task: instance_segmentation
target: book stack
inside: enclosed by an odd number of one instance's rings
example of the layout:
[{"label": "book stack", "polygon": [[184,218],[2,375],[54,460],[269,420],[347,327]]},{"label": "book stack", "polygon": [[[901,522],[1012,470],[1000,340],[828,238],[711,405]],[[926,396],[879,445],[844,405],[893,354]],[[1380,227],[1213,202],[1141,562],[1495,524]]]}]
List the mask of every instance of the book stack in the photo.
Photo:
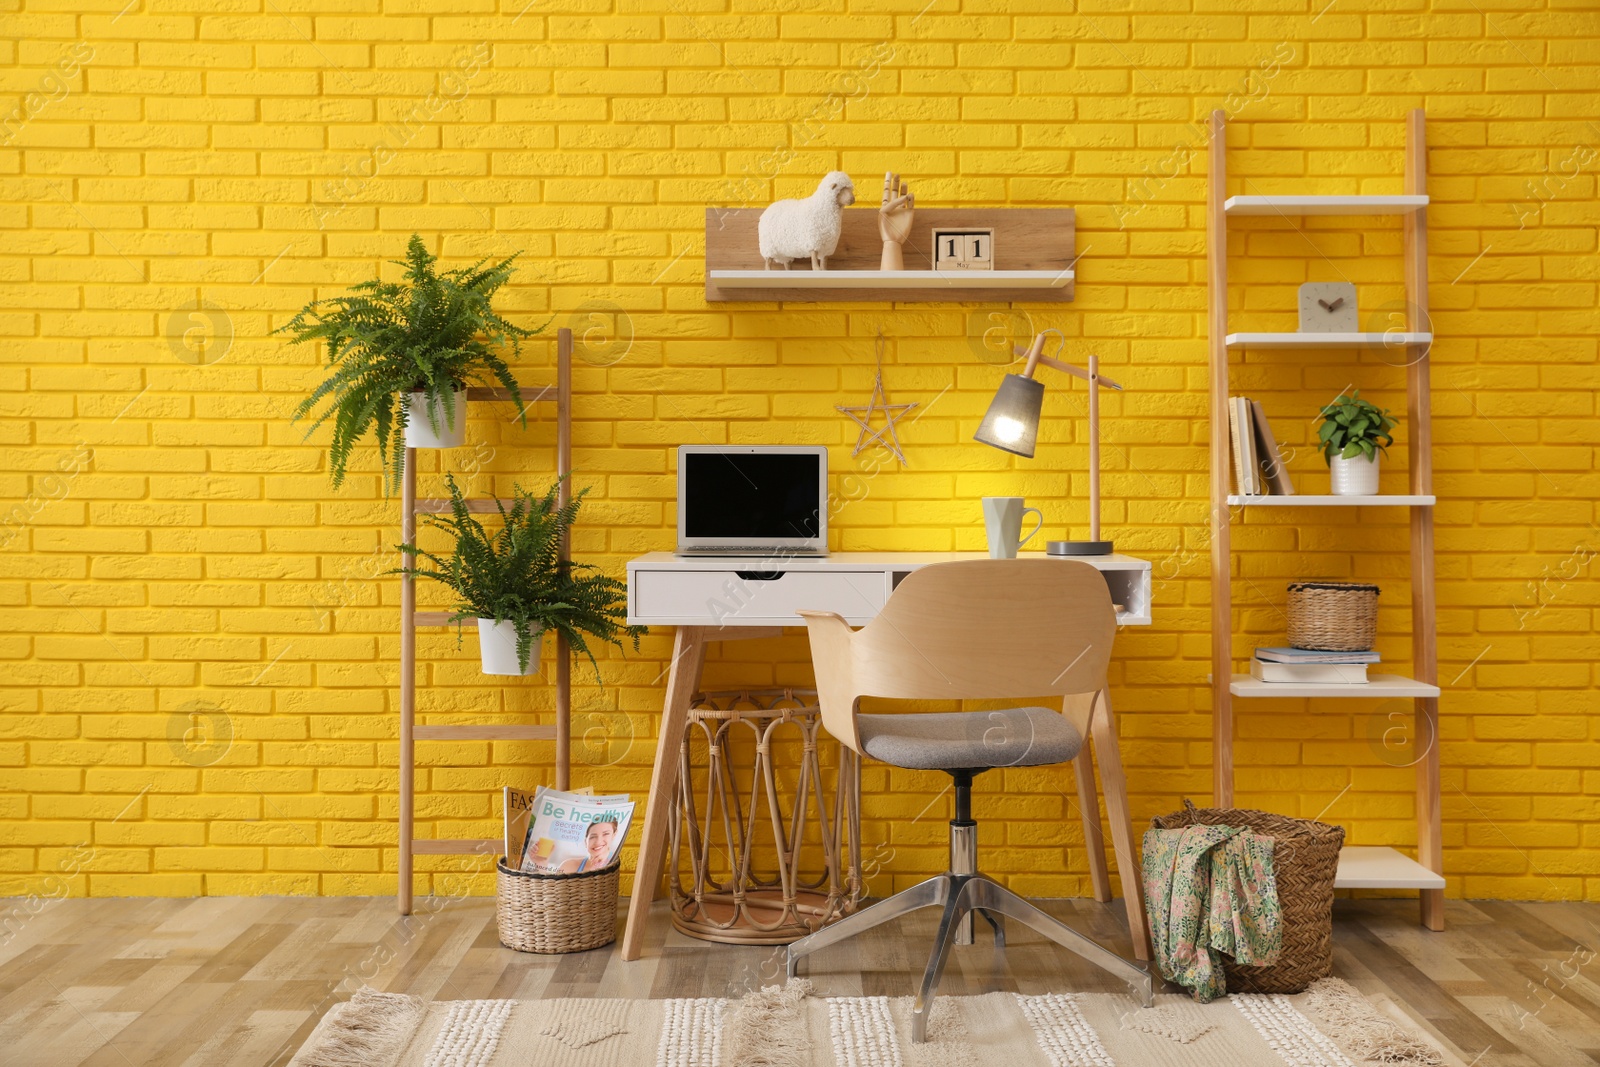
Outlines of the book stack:
[{"label": "book stack", "polygon": [[1250,675],[1260,681],[1270,683],[1367,684],[1367,665],[1380,662],[1377,651],[1345,652],[1306,650],[1283,647],[1256,648]]},{"label": "book stack", "polygon": [[1281,454],[1260,402],[1244,397],[1229,397],[1228,405],[1236,487],[1241,495],[1293,495],[1295,491],[1286,471]]}]

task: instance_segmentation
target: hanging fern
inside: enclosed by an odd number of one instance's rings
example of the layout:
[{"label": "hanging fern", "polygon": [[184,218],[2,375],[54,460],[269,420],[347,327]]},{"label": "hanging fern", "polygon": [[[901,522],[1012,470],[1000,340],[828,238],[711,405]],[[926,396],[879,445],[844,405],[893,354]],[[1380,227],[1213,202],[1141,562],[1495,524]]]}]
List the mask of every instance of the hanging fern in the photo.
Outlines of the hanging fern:
[{"label": "hanging fern", "polygon": [[452,504],[449,516],[423,515],[423,523],[450,533],[454,540],[454,552],[446,558],[405,543],[397,547],[414,561],[428,561],[434,568],[400,572],[439,581],[460,598],[451,621],[459,624],[470,617],[512,622],[516,628],[519,669],[526,672],[536,637],[547,629],[564,634],[570,646],[587,656],[600,676],[589,638],[621,647],[623,637],[631,637],[636,651],[646,627],[625,625],[626,584],[603,574],[581,572],[597,570],[593,566],[560,560],[560,548],[576,518],[587,489],[579,491],[563,506],[557,503],[561,477],[541,497],[516,485],[510,509],[497,501],[502,526],[492,534],[472,515],[452,475],[446,475]]},{"label": "hanging fern", "polygon": [[309,341],[324,342],[332,372],[295,410],[295,420],[310,415],[325,398],[329,402],[308,430],[308,436],[330,420],[334,423],[329,464],[334,486],[342,485],[353,449],[369,430],[375,433],[385,473],[386,492],[399,485],[404,467],[404,430],[411,415],[410,392],[426,392],[429,404],[442,403],[450,425],[457,418],[455,389],[491,377],[509,390],[521,409],[520,390],[500,352],[507,347],[517,357],[523,339],[539,333],[510,323],[491,308],[491,298],[513,275],[512,257],[487,267],[482,260],[470,267],[440,272],[419,235],[411,236],[405,261],[394,261],[406,270],[401,283],[375,279],[355,284],[348,295],[312,302],[275,332],[291,334],[291,345]]}]

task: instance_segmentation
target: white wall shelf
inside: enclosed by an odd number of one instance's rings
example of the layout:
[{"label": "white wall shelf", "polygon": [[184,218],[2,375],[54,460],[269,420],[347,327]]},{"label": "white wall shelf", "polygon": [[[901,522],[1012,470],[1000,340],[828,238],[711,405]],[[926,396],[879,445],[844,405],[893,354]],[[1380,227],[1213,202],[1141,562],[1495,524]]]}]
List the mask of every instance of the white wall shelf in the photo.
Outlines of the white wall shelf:
[{"label": "white wall shelf", "polygon": [[1357,333],[1340,332],[1318,333],[1296,332],[1240,332],[1226,334],[1226,347],[1230,349],[1246,348],[1307,349],[1361,348],[1368,349],[1399,348],[1414,345],[1432,345],[1433,335],[1425,332]]},{"label": "white wall shelf", "polygon": [[941,288],[972,289],[1054,289],[1066,287],[1075,279],[1073,270],[984,270],[964,271],[906,270],[894,271],[872,270],[713,270],[708,272],[710,281],[722,290],[803,289],[901,289],[934,290]]},{"label": "white wall shelf", "polygon": [[1445,879],[1394,848],[1378,846],[1350,846],[1341,849],[1334,885],[1336,889],[1370,889],[1389,888],[1443,890]]},{"label": "white wall shelf", "polygon": [[1397,675],[1372,674],[1366,683],[1333,684],[1284,682],[1263,682],[1247,674],[1234,674],[1229,689],[1231,694],[1243,698],[1277,697],[1286,698],[1325,697],[1342,698],[1436,698],[1441,693],[1438,686]]},{"label": "white wall shelf", "polygon": [[1230,216],[1319,215],[1357,216],[1364,215],[1402,215],[1416,212],[1428,206],[1429,198],[1425,195],[1243,195],[1226,198],[1224,208],[1225,214]]},{"label": "white wall shelf", "polygon": [[1417,494],[1388,494],[1353,496],[1315,495],[1233,495],[1226,497],[1228,506],[1313,507],[1344,507],[1397,506],[1420,507],[1433,506],[1436,502],[1436,496]]}]

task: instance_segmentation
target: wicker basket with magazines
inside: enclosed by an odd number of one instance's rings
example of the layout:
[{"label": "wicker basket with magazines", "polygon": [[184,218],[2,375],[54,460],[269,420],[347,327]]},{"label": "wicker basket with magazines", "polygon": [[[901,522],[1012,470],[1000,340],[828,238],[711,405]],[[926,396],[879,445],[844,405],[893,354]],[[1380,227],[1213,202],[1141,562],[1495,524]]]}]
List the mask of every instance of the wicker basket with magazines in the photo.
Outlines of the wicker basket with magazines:
[{"label": "wicker basket with magazines", "polygon": [[497,864],[496,913],[500,942],[507,947],[524,952],[552,954],[586,951],[612,943],[616,938],[620,866],[617,862],[603,869],[576,873],[530,873],[509,868],[503,856]]}]

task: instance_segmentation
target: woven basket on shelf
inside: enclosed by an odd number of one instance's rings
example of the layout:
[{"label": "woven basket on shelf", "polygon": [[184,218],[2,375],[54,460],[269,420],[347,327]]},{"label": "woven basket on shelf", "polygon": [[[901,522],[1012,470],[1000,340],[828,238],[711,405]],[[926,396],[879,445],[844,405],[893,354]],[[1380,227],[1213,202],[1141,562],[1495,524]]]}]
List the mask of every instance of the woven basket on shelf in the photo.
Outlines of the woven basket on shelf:
[{"label": "woven basket on shelf", "polygon": [[1331,921],[1333,886],[1345,831],[1337,826],[1250,809],[1197,808],[1186,799],[1186,810],[1151,820],[1158,829],[1179,829],[1193,825],[1241,826],[1274,839],[1274,870],[1281,915],[1282,951],[1277,963],[1266,966],[1240,966],[1225,960],[1226,983],[1229,993],[1297,993],[1332,972]]},{"label": "woven basket on shelf", "polygon": [[1287,636],[1290,647],[1301,649],[1331,651],[1367,651],[1373,648],[1377,631],[1377,601],[1380,589],[1375,585],[1347,582],[1301,582],[1288,585]]},{"label": "woven basket on shelf", "polygon": [[616,938],[616,919],[619,891],[619,863],[597,871],[572,874],[538,874],[511,870],[502,856],[497,864],[497,886],[496,915],[501,944],[519,951],[550,954],[585,951],[612,943]]}]

